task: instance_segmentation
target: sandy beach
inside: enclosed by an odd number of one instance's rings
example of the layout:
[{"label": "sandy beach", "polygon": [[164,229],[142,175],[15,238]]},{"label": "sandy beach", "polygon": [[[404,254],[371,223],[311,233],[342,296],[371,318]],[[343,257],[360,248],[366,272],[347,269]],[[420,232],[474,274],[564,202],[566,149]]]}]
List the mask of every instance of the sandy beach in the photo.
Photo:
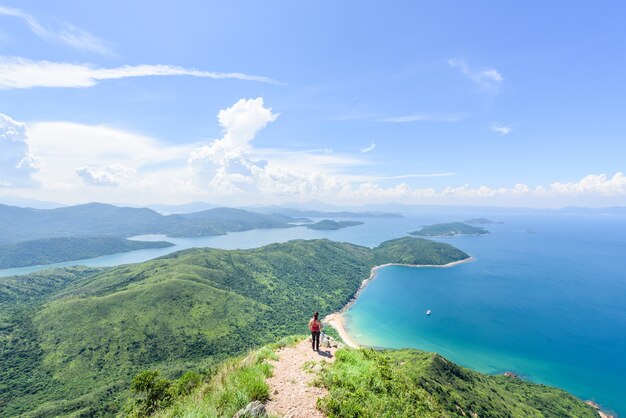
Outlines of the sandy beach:
[{"label": "sandy beach", "polygon": [[360,347],[348,334],[345,327],[345,320],[342,314],[347,311],[357,299],[361,291],[376,277],[376,273],[378,269],[389,266],[401,266],[415,268],[448,268],[456,265],[473,261],[473,256],[466,259],[453,262],[443,265],[415,265],[396,263],[389,263],[373,267],[371,271],[370,275],[367,279],[363,280],[359,288],[349,302],[339,311],[326,316],[322,321],[336,329],[342,339],[349,347],[356,348]]}]

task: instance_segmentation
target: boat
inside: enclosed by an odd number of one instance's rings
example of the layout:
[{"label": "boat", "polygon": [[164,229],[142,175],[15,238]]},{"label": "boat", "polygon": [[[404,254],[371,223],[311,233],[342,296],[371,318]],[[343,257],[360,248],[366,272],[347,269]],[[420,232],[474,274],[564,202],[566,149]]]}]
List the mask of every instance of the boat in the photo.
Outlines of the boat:
[{"label": "boat", "polygon": [[426,313],[426,315],[431,315],[431,310],[427,310]]}]

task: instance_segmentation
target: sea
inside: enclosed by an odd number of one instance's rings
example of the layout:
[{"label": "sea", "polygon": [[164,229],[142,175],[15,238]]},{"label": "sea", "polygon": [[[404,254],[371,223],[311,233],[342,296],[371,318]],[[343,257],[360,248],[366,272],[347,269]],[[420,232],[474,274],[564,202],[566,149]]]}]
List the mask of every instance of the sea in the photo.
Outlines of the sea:
[{"label": "sea", "polygon": [[485,373],[496,374],[512,371],[529,380],[561,388],[584,400],[593,400],[610,412],[626,418],[626,215],[543,213],[523,213],[499,211],[494,213],[419,213],[396,219],[361,219],[365,224],[334,231],[314,231],[303,227],[247,231],[212,237],[173,238],[156,235],[133,237],[144,240],[168,240],[176,245],[171,248],[142,250],[50,265],[0,270],[0,277],[71,265],[112,266],[145,261],[179,250],[196,247],[208,247],[228,249],[249,248],[296,239],[325,238],[373,247],[386,240],[404,236],[426,224],[457,221],[482,216],[501,223],[483,225],[491,233],[487,235],[433,238],[454,245],[472,256],[473,261],[448,268],[417,268],[394,266],[380,268],[345,314],[347,332],[360,345],[384,348],[412,348],[436,352],[462,365]]}]

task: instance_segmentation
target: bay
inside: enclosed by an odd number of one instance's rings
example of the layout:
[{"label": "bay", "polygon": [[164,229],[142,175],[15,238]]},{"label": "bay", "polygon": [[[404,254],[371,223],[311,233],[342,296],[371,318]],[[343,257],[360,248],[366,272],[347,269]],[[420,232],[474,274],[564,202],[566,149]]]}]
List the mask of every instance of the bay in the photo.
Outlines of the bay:
[{"label": "bay", "polygon": [[[382,268],[345,314],[348,331],[359,344],[389,348],[409,347],[437,352],[465,366],[487,373],[517,372],[524,378],[562,388],[583,399],[591,399],[622,416],[626,416],[626,314],[626,217],[617,215],[526,214],[498,212],[479,214],[505,223],[484,225],[492,234],[478,237],[469,236],[435,239],[450,243],[473,256],[475,261],[450,268],[411,268],[396,266]],[[176,245],[170,248],[141,250],[51,265],[0,270],[0,277],[71,265],[112,266],[146,261],[176,251],[197,247],[209,247],[226,249],[249,248],[296,239],[325,238],[373,247],[386,240],[403,236],[425,224],[463,220],[478,216],[473,213],[428,213],[414,214],[401,219],[360,219],[365,224],[334,231],[318,231],[302,228],[256,230],[209,237],[173,238],[158,235],[133,237],[144,240],[168,240]],[[424,315],[429,308],[433,315]]]}]

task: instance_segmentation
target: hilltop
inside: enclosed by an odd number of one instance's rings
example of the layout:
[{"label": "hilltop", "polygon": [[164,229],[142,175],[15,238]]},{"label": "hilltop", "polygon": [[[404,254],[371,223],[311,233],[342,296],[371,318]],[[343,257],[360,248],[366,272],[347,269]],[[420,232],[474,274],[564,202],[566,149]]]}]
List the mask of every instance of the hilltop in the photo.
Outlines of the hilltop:
[{"label": "hilltop", "polygon": [[[284,336],[302,332],[312,311],[317,310],[324,315],[338,310],[350,300],[373,266],[382,262],[408,262],[418,264],[444,264],[470,256],[447,244],[412,238],[404,238],[396,242],[390,241],[374,249],[326,240],[294,241],[248,250],[191,249],[139,264],[103,269],[79,269],[54,270],[18,278],[0,278],[0,355],[3,365],[0,375],[0,415],[33,414],[52,416],[82,411],[118,410],[121,406],[119,398],[133,375],[146,368],[157,368],[167,375],[175,377],[190,369],[208,371],[218,362]],[[387,250],[395,245],[401,258]]]}]

